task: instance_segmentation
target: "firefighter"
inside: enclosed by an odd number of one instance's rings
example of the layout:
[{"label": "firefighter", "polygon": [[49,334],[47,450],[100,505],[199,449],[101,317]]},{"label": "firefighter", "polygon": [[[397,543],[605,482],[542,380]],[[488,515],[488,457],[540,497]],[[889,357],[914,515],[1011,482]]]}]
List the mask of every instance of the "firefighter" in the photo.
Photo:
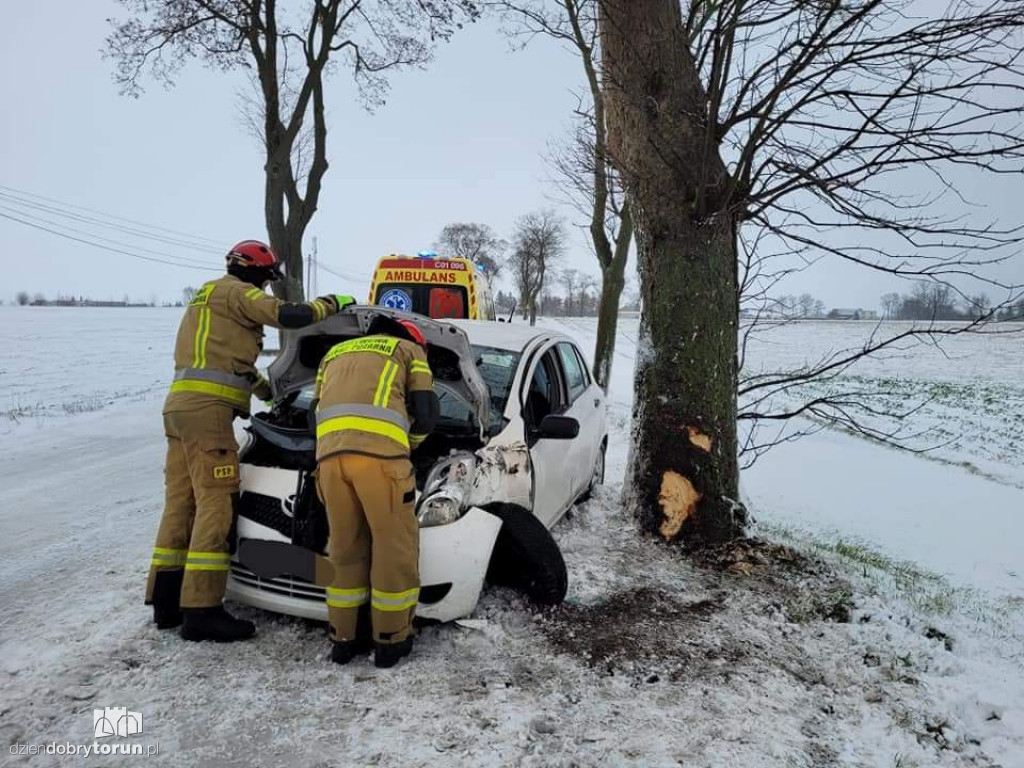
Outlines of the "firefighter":
[{"label": "firefighter", "polygon": [[414,323],[379,315],[369,324],[368,335],[335,345],[324,357],[317,375],[317,489],[327,509],[329,527],[328,558],[332,571],[326,591],[333,661],[343,665],[374,648],[376,667],[392,667],[412,650],[411,624],[419,594],[419,529],[414,509],[415,479],[409,453],[432,431],[439,413],[439,402],[432,389],[432,374],[426,358],[424,337]]},{"label": "firefighter", "polygon": [[181,627],[181,636],[187,640],[233,641],[251,637],[256,630],[252,622],[231,617],[222,605],[229,568],[232,525],[238,500],[239,475],[237,445],[232,426],[235,416],[248,417],[252,394],[265,401],[271,397],[270,385],[254,366],[262,347],[263,327],[298,328],[317,322],[355,302],[350,296],[325,296],[306,303],[285,303],[265,293],[267,284],[282,277],[280,263],[268,246],[252,239],[236,244],[227,255],[227,275],[201,286],[188,306],[178,332],[174,353],[175,375],[163,411],[168,447],[165,468],[166,501],[152,556],[145,601],[153,606],[157,628]]}]

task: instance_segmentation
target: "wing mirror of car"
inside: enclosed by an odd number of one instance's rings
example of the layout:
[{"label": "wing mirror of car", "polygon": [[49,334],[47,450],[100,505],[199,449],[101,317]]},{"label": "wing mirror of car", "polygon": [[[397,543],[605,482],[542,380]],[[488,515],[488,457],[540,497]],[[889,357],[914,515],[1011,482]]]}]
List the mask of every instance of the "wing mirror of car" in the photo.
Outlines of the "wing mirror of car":
[{"label": "wing mirror of car", "polygon": [[574,418],[556,415],[548,415],[543,418],[536,432],[536,436],[541,439],[569,440],[577,437],[580,430],[579,422]]}]

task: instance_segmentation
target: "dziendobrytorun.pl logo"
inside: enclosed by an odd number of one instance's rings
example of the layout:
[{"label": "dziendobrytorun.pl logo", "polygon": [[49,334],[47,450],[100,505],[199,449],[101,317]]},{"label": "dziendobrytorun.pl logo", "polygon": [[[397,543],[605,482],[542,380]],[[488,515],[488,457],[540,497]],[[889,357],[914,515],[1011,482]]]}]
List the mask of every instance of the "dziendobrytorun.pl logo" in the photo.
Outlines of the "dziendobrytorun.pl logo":
[{"label": "dziendobrytorun.pl logo", "polygon": [[159,755],[159,743],[144,744],[136,740],[126,741],[117,741],[117,739],[143,735],[143,715],[139,712],[130,711],[125,707],[107,707],[102,709],[94,709],[92,717],[92,734],[95,740],[91,743],[79,744],[68,742],[50,742],[37,744],[15,743],[10,746],[9,751],[11,755],[49,755],[87,757],[99,755],[121,755],[154,756]]}]

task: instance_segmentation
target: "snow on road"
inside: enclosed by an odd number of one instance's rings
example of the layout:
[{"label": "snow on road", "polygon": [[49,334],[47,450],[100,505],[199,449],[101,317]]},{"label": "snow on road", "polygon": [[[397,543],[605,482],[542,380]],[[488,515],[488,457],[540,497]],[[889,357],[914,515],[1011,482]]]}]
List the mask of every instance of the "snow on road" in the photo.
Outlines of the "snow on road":
[{"label": "snow on road", "polygon": [[[506,590],[488,590],[477,613],[480,631],[447,626],[425,630],[409,663],[387,673],[361,662],[342,669],[327,663],[323,627],[251,610],[261,636],[244,646],[189,644],[151,627],[141,596],[149,549],[160,511],[163,443],[159,413],[179,311],[3,308],[0,317],[7,334],[0,360],[0,597],[0,763],[78,765],[82,759],[9,755],[8,744],[88,743],[94,707],[123,706],[145,713],[145,745],[159,743],[161,764],[188,766],[494,765],[769,766],[1024,766],[1024,690],[1019,612],[1024,490],[952,466],[899,454],[848,436],[826,432],[773,452],[744,477],[744,486],[757,518],[829,538],[857,539],[1005,600],[1000,616],[925,615],[856,573],[857,603],[852,624],[797,620],[786,606],[763,613],[754,581],[710,575],[641,538],[616,504],[625,468],[636,323],[625,320],[617,348],[610,416],[609,486],[556,532],[570,571],[570,608],[586,611],[617,594],[658,595],[679,606],[718,606],[673,637],[640,637],[631,669],[590,667],[583,653],[556,649],[546,638],[550,621]],[[1020,386],[1021,348],[961,346],[952,360],[921,362],[921,377],[968,378],[981,369],[1008,386]],[[762,350],[766,360],[819,351],[843,337],[840,324],[806,324],[798,337]],[[540,321],[574,335],[588,351],[595,331],[592,320]],[[656,639],[676,649],[667,661],[641,646]],[[656,628],[662,605],[636,605]],[[124,765],[125,759],[97,757],[87,763]],[[901,359],[901,375],[914,376],[915,365]],[[690,658],[685,674],[672,662]],[[999,365],[978,365],[991,354]]]}]

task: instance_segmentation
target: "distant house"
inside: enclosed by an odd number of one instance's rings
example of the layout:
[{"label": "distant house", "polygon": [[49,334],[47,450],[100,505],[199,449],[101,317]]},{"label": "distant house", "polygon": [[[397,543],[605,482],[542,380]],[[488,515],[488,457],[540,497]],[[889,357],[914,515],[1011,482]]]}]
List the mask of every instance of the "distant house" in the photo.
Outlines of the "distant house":
[{"label": "distant house", "polygon": [[838,320],[878,320],[878,313],[874,310],[866,310],[858,308],[834,308],[827,315],[827,319]]}]

